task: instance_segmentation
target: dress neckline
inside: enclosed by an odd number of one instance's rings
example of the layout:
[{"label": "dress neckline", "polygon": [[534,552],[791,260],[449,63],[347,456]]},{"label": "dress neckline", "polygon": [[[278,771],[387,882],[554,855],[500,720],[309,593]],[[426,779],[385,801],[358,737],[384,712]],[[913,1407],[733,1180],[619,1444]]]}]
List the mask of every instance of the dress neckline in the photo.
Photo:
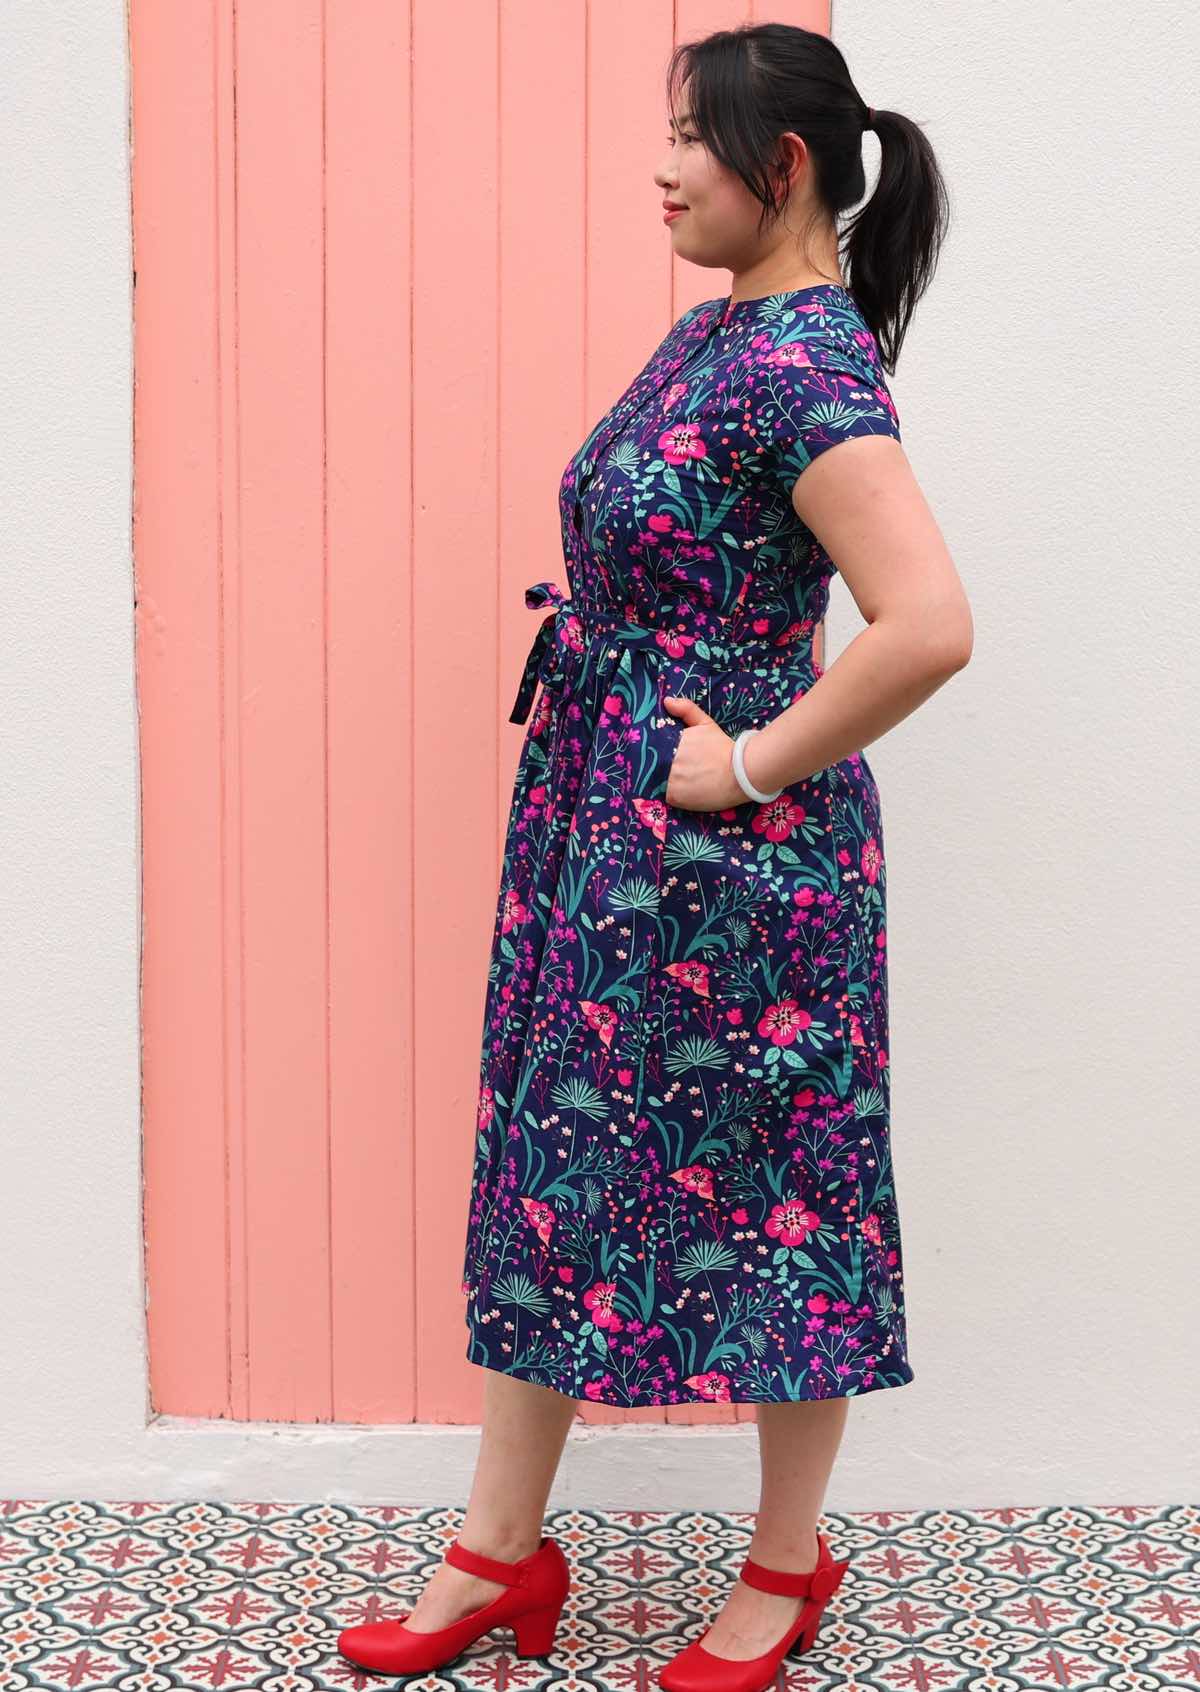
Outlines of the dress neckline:
[{"label": "dress neckline", "polygon": [[806,296],[828,291],[843,296],[853,304],[853,296],[845,285],[839,282],[826,282],[809,285],[798,289],[777,291],[766,295],[734,300],[732,295],[722,296],[712,303],[718,307],[715,317],[716,323],[723,326],[740,318],[754,316],[764,306],[772,304],[777,307]]}]

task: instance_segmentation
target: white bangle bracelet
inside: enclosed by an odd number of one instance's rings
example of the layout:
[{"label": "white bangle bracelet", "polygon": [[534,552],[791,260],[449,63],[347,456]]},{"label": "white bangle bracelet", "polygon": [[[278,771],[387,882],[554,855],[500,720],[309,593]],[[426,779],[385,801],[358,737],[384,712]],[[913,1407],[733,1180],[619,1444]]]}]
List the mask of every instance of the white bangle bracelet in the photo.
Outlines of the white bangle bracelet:
[{"label": "white bangle bracelet", "polygon": [[766,803],[779,796],[784,791],[782,786],[771,792],[763,792],[756,788],[750,781],[746,772],[744,762],[744,743],[752,736],[757,733],[758,729],[750,728],[740,732],[733,743],[732,764],[736,780],[747,797],[760,803]]}]

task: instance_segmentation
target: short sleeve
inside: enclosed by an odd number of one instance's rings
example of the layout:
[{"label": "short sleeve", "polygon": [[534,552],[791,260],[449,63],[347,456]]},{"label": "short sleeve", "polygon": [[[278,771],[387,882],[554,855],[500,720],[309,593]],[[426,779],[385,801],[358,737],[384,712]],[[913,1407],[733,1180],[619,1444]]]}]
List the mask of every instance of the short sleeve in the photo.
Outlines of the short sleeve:
[{"label": "short sleeve", "polygon": [[876,434],[902,439],[894,402],[882,375],[865,356],[861,360],[836,347],[801,341],[779,347],[767,355],[765,398],[770,414],[767,423],[771,474],[778,489],[789,501],[797,478],[817,456],[841,442],[857,436]]}]

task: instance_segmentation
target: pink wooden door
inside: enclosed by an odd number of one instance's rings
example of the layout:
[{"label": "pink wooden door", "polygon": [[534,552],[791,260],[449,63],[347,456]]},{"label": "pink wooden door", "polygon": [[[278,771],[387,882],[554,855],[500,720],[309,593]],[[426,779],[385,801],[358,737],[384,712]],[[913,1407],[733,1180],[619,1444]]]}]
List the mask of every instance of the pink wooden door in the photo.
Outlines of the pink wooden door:
[{"label": "pink wooden door", "polygon": [[[526,582],[563,573],[555,490],[565,459],[683,308],[727,288],[729,277],[674,264],[651,173],[664,148],[664,66],[674,42],[753,17],[754,6],[713,0],[515,0],[464,8],[399,0],[132,1],[136,360],[135,530],[144,861],[143,999],[145,1223],[152,1403],[162,1413],[294,1421],[477,1421],[482,1372],[467,1363],[460,1285],[485,980],[508,794],[523,731],[506,720],[534,623],[521,598]],[[586,1421],[732,1419],[750,1408],[623,1412],[581,1405]],[[765,15],[826,30],[828,0],[781,0]]]}]

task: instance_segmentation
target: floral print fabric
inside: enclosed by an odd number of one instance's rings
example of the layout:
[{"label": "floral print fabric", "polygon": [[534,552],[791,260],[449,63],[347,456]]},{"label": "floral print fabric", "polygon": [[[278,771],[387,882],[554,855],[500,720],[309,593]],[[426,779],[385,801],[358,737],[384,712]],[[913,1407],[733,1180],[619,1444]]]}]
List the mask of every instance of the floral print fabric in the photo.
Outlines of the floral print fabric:
[{"label": "floral print fabric", "polygon": [[791,486],[813,458],[857,434],[901,434],[872,335],[846,288],[823,284],[755,300],[714,299],[687,310],[567,464],[558,490],[569,593],[550,580],[530,585],[525,604],[544,611],[511,713],[526,726],[508,822],[484,1013],[477,1126],[463,1268],[469,1360],[585,1400],[618,1406],[789,1401],[853,1395],[909,1382],[900,1233],[890,1145],[885,857],[879,791],[861,753],[817,771],[770,801],[699,813],[668,805],[664,793],[682,725],[664,709],[664,696],[691,696],[730,734],[767,723],[818,679],[812,636],[825,611],[834,564],[791,507]]}]

